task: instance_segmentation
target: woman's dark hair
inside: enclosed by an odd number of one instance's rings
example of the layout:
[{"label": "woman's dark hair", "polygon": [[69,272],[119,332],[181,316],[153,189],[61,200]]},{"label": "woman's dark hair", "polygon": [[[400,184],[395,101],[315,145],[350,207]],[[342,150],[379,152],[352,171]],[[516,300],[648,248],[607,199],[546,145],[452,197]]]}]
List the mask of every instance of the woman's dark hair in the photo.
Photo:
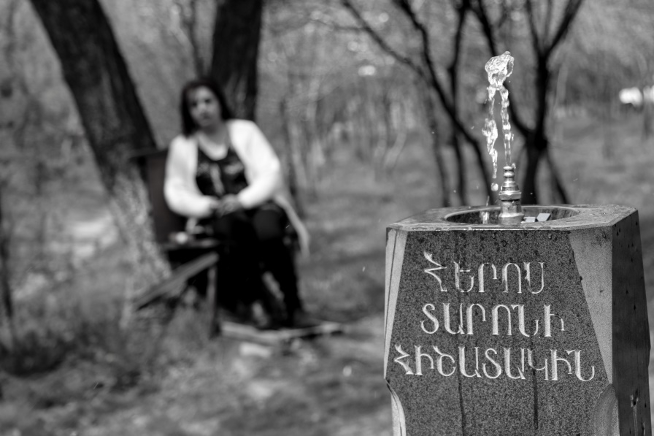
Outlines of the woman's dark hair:
[{"label": "woman's dark hair", "polygon": [[181,92],[180,106],[180,110],[182,121],[182,131],[184,135],[188,137],[196,131],[197,127],[191,115],[189,107],[190,107],[189,96],[190,92],[201,87],[205,87],[212,91],[217,98],[220,105],[221,113],[221,117],[224,121],[235,118],[228,104],[227,100],[222,90],[215,82],[208,78],[199,78],[186,83]]}]

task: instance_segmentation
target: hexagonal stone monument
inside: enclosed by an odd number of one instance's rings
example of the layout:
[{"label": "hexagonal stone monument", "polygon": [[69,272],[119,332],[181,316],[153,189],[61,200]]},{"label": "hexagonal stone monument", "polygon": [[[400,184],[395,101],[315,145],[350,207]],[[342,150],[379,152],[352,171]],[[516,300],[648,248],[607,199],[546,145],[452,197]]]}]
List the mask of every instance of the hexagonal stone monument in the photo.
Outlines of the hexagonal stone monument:
[{"label": "hexagonal stone monument", "polygon": [[387,234],[386,271],[385,378],[391,393],[395,435],[508,435],[651,434],[648,376],[650,343],[637,210],[628,207],[582,205],[565,207],[524,207],[528,223],[512,226],[496,225],[497,208],[451,208],[431,210],[389,226]]}]

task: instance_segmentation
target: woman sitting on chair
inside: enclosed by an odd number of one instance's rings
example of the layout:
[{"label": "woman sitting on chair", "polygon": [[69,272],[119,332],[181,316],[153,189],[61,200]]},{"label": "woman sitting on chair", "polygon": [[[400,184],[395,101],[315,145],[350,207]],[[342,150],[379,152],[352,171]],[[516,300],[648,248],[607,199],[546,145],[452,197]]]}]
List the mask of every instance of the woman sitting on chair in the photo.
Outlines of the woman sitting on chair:
[{"label": "woman sitting on chair", "polygon": [[295,266],[292,252],[284,243],[287,227],[291,226],[296,231],[301,252],[308,253],[308,233],[292,207],[284,188],[279,160],[264,135],[253,122],[234,118],[227,104],[222,90],[210,80],[202,79],[185,84],[181,94],[182,133],[171,142],[167,160],[164,193],[170,209],[209,228],[214,237],[224,243],[219,264],[220,304],[233,311],[239,302],[249,305],[258,300],[263,300],[262,266],[274,276],[283,294],[286,313],[285,326],[304,327],[312,324],[311,318],[305,313],[299,296]]}]

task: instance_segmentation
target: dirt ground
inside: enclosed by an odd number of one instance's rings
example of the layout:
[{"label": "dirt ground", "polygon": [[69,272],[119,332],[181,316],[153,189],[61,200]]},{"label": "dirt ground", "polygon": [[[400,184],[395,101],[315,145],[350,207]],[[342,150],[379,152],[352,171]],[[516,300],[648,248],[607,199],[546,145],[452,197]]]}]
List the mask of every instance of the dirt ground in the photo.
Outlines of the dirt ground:
[{"label": "dirt ground", "polygon": [[[0,411],[4,434],[171,435],[388,435],[390,431],[390,406],[385,385],[382,379],[382,319],[377,316],[350,325],[346,335],[295,344],[290,351],[283,353],[275,348],[221,338],[210,343],[197,354],[170,367],[154,381],[144,382],[126,391],[114,391],[102,366],[85,363],[70,363],[71,368],[58,370],[56,375],[19,381],[11,380],[5,385],[5,397],[19,400],[11,405],[5,403]],[[172,329],[180,328],[173,322]]]},{"label": "dirt ground", "polygon": [[[346,323],[345,334],[297,342],[285,349],[222,338],[208,341],[202,319],[194,309],[180,308],[161,336],[154,336],[137,352],[125,346],[129,335],[118,331],[119,304],[131,267],[123,258],[119,242],[99,245],[81,266],[73,280],[52,287],[42,298],[19,301],[25,312],[35,321],[33,331],[49,341],[59,341],[66,352],[47,356],[54,364],[47,369],[19,374],[4,371],[1,377],[0,433],[12,435],[118,434],[183,435],[387,435],[391,434],[390,396],[383,380],[383,298],[385,226],[436,205],[436,177],[428,149],[412,144],[392,175],[376,179],[364,166],[343,162],[335,167],[315,198],[307,204],[307,224],[313,236],[313,256],[300,260],[301,286],[309,310],[323,318]],[[573,203],[624,204],[639,208],[650,317],[654,312],[654,204],[648,199],[654,188],[654,142],[641,141],[638,117],[627,117],[601,126],[589,119],[561,121],[560,141],[554,145],[553,154],[568,185]],[[145,372],[133,358],[148,347],[157,348],[156,358]],[[471,194],[473,203],[485,204],[481,187]],[[471,173],[470,187],[480,184]],[[84,349],[73,347],[83,337]],[[63,333],[70,338],[60,339],[52,333]]]}]

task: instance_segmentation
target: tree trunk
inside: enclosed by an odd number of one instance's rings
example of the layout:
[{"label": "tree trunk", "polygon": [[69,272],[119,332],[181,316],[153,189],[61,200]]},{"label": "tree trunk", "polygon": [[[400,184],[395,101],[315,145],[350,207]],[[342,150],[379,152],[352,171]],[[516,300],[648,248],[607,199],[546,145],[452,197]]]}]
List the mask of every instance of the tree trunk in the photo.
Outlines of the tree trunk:
[{"label": "tree trunk", "polygon": [[428,123],[432,149],[437,169],[440,175],[441,189],[441,205],[444,207],[448,207],[452,206],[450,195],[449,176],[448,178],[447,167],[442,154],[442,147],[440,135],[438,128],[438,124],[435,118],[435,112],[434,103],[430,95],[424,95],[422,99]]},{"label": "tree trunk", "polygon": [[236,117],[254,120],[255,116],[257,89],[257,64],[262,20],[263,0],[224,0],[217,5],[216,12],[216,17],[213,38],[213,53],[210,74],[224,89],[227,99],[233,110]]},{"label": "tree trunk", "polygon": [[537,177],[537,172],[540,161],[543,155],[543,149],[542,144],[537,144],[538,138],[533,134],[527,137],[529,142],[531,140],[531,147],[526,147],[527,157],[527,166],[521,188],[522,194],[522,198],[521,200],[523,205],[534,205],[538,204]]},{"label": "tree trunk", "polygon": [[169,268],[156,245],[149,215],[149,204],[146,189],[135,162],[129,159],[136,151],[156,148],[156,144],[125,63],[105,14],[97,0],[31,0],[60,59],[63,75],[71,91],[104,185],[108,193],[118,227],[129,248],[137,274],[145,286],[153,283],[169,273]]},{"label": "tree trunk", "polygon": [[0,304],[2,308],[2,315],[0,315],[0,320],[6,318],[9,336],[9,344],[5,346],[10,350],[14,348],[16,336],[15,333],[13,315],[13,292],[11,284],[11,272],[9,264],[10,258],[10,243],[11,235],[4,210],[4,192],[6,185],[4,181],[0,180],[0,293]]},{"label": "tree trunk", "polygon": [[296,162],[293,143],[293,137],[290,117],[288,109],[288,102],[286,98],[283,98],[280,102],[280,113],[282,120],[282,128],[284,136],[284,147],[287,176],[287,180],[289,191],[296,207],[297,213],[301,218],[305,217],[304,205],[300,198],[297,170],[296,169]]},{"label": "tree trunk", "polygon": [[555,202],[566,204],[570,203],[570,200],[567,194],[565,187],[563,186],[562,179],[555,164],[550,151],[549,148],[546,151],[546,158],[550,168],[553,185],[553,192],[555,198]]},{"label": "tree trunk", "polygon": [[458,132],[454,129],[451,134],[451,143],[455,152],[457,168],[457,192],[461,205],[469,205],[467,194],[467,186],[466,165],[461,145],[459,141]]},{"label": "tree trunk", "polygon": [[449,207],[453,205],[450,197],[450,192],[449,181],[446,164],[442,155],[441,142],[440,137],[436,123],[430,123],[432,146],[437,167],[440,175],[441,187],[441,205],[444,207]]},{"label": "tree trunk", "polygon": [[8,319],[13,318],[13,297],[11,291],[9,262],[10,254],[10,236],[6,229],[8,227],[5,222],[6,220],[3,213],[3,204],[4,184],[0,184],[0,285],[2,288],[2,292],[0,299],[4,312]]}]

